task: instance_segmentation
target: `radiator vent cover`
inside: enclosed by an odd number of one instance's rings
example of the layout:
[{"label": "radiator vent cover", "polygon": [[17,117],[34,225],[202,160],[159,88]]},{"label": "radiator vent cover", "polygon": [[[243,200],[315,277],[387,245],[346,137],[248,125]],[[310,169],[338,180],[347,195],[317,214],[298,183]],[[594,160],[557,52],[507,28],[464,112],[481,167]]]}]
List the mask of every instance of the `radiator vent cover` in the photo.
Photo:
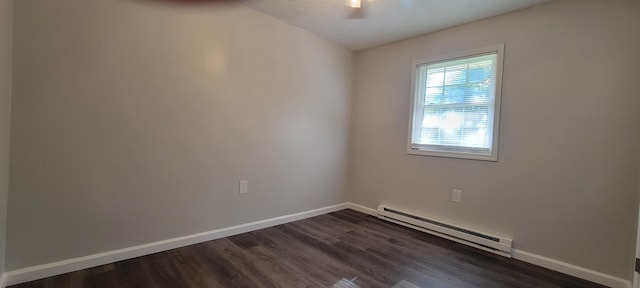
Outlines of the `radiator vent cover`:
[{"label": "radiator vent cover", "polygon": [[512,240],[506,238],[485,233],[454,225],[437,220],[424,217],[383,205],[379,205],[377,214],[378,218],[401,225],[467,245],[510,258],[512,254]]}]

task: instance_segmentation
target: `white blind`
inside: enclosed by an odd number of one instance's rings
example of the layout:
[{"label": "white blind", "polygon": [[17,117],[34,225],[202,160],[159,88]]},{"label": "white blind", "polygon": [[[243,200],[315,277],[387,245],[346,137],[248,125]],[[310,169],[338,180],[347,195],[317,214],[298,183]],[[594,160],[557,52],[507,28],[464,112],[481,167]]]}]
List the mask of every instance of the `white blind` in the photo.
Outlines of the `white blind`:
[{"label": "white blind", "polygon": [[412,149],[425,149],[480,154],[491,154],[494,114],[497,52],[441,62],[418,65],[416,69],[416,93],[414,101],[412,144]]}]

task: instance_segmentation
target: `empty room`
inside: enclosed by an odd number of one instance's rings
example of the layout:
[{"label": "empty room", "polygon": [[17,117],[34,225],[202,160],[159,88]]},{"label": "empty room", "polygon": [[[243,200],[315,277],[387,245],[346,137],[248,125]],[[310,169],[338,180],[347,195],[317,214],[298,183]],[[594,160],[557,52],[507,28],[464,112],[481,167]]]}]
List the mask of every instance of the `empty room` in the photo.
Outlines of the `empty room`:
[{"label": "empty room", "polygon": [[0,0],[0,288],[121,287],[356,287],[360,288],[585,287],[639,288],[638,232],[640,177],[640,0],[21,0]]}]

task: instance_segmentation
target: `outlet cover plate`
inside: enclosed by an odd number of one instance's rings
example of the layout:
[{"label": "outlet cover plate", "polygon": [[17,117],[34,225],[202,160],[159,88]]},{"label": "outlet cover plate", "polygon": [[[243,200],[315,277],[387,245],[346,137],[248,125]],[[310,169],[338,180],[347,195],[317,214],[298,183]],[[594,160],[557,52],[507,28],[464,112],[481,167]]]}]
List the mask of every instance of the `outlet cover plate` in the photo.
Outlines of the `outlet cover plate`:
[{"label": "outlet cover plate", "polygon": [[452,201],[455,202],[460,203],[462,200],[462,190],[457,189],[453,189],[452,192]]},{"label": "outlet cover plate", "polygon": [[248,181],[244,180],[239,182],[239,193],[242,194],[247,194],[248,192]]}]

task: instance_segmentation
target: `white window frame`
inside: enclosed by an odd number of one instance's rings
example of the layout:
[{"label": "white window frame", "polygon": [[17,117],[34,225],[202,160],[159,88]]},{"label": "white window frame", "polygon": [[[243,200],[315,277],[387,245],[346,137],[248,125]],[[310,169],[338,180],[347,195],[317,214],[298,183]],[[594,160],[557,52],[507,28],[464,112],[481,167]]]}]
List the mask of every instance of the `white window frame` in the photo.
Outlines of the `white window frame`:
[{"label": "white window frame", "polygon": [[[413,61],[411,75],[412,79],[411,100],[407,147],[407,154],[478,160],[493,161],[498,161],[498,148],[500,115],[502,83],[502,76],[504,52],[504,44],[496,45],[473,50],[450,54],[438,57]],[[421,90],[418,86],[421,82],[417,77],[419,76],[417,72],[418,68],[425,65],[453,61],[488,54],[496,54],[496,65],[494,104],[490,107],[489,116],[493,115],[490,135],[491,139],[491,147],[489,153],[471,147],[443,146],[434,145],[430,147],[424,147],[416,148],[413,143],[414,123],[416,108],[416,102]]]}]

